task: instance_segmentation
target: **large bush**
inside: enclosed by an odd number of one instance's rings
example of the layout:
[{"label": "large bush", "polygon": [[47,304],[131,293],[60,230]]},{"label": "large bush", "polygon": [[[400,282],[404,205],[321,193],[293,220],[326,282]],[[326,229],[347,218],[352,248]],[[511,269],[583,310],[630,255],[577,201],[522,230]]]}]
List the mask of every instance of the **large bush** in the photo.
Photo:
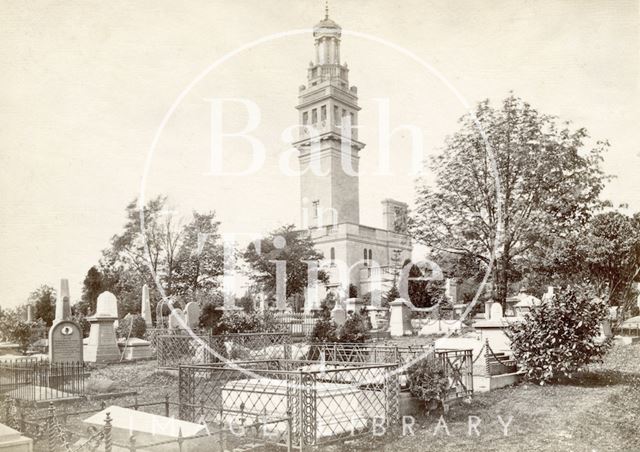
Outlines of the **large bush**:
[{"label": "large bush", "polygon": [[227,312],[221,317],[212,331],[214,335],[219,335],[231,333],[275,333],[284,331],[284,326],[279,323],[271,313],[267,311],[263,314],[248,314],[244,312]]},{"label": "large bush", "polygon": [[425,403],[427,410],[442,405],[449,382],[442,362],[434,356],[428,356],[412,365],[408,372],[409,378],[409,390],[412,396]]},{"label": "large bush", "polygon": [[146,324],[143,318],[139,315],[129,315],[121,319],[120,319],[118,323],[118,327],[116,331],[118,337],[127,338],[127,337],[136,338],[144,338],[146,331]]},{"label": "large bush", "polygon": [[346,343],[364,343],[370,336],[369,332],[372,329],[368,316],[364,313],[360,312],[349,315],[345,322],[338,330],[338,341]]},{"label": "large bush", "polygon": [[533,309],[522,322],[510,326],[506,332],[512,343],[511,347],[517,360],[529,379],[540,383],[549,382],[563,375],[569,377],[588,363],[598,360],[605,354],[611,340],[599,340],[600,325],[607,313],[607,306],[595,297],[594,292],[589,286],[581,285],[564,289],[555,294],[552,299]]},{"label": "large bush", "polygon": [[15,310],[4,310],[0,316],[0,338],[18,344],[21,352],[25,354],[31,343],[31,328],[36,325],[22,320],[20,314]]}]

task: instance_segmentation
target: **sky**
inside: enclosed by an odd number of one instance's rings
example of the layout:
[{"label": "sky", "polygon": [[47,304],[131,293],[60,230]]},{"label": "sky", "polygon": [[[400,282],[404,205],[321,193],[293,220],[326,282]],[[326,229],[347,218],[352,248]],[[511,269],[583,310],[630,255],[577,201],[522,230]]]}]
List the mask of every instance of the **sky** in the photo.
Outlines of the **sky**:
[{"label": "sky", "polygon": [[[52,1],[4,0],[0,17],[0,288],[0,307],[20,305],[41,283],[58,287],[60,278],[70,279],[72,301],[80,298],[82,279],[125,222],[124,208],[133,198],[168,194],[172,209],[186,217],[193,210],[215,210],[225,233],[254,234],[299,221],[299,178],[283,173],[278,163],[291,147],[281,137],[284,130],[297,122],[297,86],[306,83],[306,69],[313,56],[312,26],[323,17],[324,3],[316,0],[232,0]],[[602,167],[615,177],[603,195],[617,204],[627,204],[630,211],[640,211],[638,128],[640,108],[639,46],[640,20],[638,1],[513,1],[343,0],[330,2],[330,17],[343,27],[341,58],[349,64],[351,85],[359,87],[361,138],[367,145],[361,153],[360,200],[361,223],[382,227],[381,200],[387,197],[413,203],[415,176],[410,173],[410,135],[401,129],[391,138],[391,174],[377,176],[379,99],[389,101],[391,129],[409,123],[423,131],[425,156],[436,154],[469,106],[487,98],[496,103],[512,92],[543,112],[588,129],[592,140],[607,140],[612,144]],[[244,176],[211,174],[211,99],[248,99],[258,107],[262,118],[252,134],[264,145],[264,162],[256,172]],[[228,171],[245,169],[251,162],[251,149],[239,139],[226,145],[223,162]],[[245,127],[247,119],[239,103],[227,101],[224,127],[231,131]],[[205,70],[229,52],[237,53],[205,74]],[[262,43],[238,52],[250,42],[270,36]],[[171,115],[166,114],[180,95]]]}]

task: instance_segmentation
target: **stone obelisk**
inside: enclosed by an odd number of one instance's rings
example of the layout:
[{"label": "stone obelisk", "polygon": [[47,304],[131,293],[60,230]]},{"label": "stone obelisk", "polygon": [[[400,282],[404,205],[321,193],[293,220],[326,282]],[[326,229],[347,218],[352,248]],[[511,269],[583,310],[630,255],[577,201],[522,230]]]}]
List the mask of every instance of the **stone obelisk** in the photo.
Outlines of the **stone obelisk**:
[{"label": "stone obelisk", "polygon": [[71,319],[70,295],[69,288],[69,284],[68,279],[61,279],[60,284],[60,289],[57,295],[57,299],[55,309],[55,317],[54,322],[58,322],[63,320],[67,320]]},{"label": "stone obelisk", "polygon": [[141,315],[145,322],[148,327],[152,326],[152,320],[150,303],[149,294],[149,290],[147,284],[144,284],[142,290],[141,311]]}]

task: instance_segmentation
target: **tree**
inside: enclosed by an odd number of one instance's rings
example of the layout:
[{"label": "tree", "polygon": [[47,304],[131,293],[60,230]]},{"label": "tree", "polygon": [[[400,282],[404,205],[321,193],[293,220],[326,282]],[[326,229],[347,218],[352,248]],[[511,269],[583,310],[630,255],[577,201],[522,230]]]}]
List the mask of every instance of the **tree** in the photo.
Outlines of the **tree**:
[{"label": "tree", "polygon": [[[610,211],[594,215],[584,226],[561,238],[555,239],[553,247],[539,255],[534,255],[530,263],[531,271],[527,281],[530,287],[534,281],[541,281],[546,285],[561,285],[572,284],[588,281],[593,284],[596,294],[613,305],[621,306],[628,311],[635,302],[634,298],[633,283],[640,275],[640,213],[631,216],[615,211]],[[537,288],[538,292],[542,292],[544,288]]]},{"label": "tree", "polygon": [[92,313],[95,313],[97,301],[97,297],[105,290],[104,288],[103,275],[96,266],[92,266],[88,271],[83,283],[81,303],[79,309],[84,315],[88,315]]},{"label": "tree", "polygon": [[606,180],[600,168],[603,153],[609,143],[599,142],[589,150],[585,150],[584,141],[587,137],[586,129],[570,130],[568,124],[558,125],[555,118],[541,114],[521,99],[511,96],[503,101],[500,108],[491,107],[488,100],[480,103],[474,114],[462,117],[460,130],[447,140],[443,153],[431,159],[430,166],[435,180],[432,186],[424,178],[418,188],[417,209],[412,221],[412,235],[437,251],[444,251],[473,259],[490,268],[497,300],[504,303],[510,282],[521,277],[519,263],[537,248],[548,248],[554,236],[562,236],[587,221],[594,210],[602,205],[598,198]]},{"label": "tree", "polygon": [[56,293],[55,289],[47,285],[42,285],[30,294],[28,299],[30,304],[35,305],[34,314],[36,319],[41,319],[47,327],[51,326],[55,317],[55,313]]},{"label": "tree", "polygon": [[141,211],[135,200],[126,207],[126,223],[122,232],[112,238],[110,247],[103,251],[98,270],[101,275],[101,290],[111,290],[118,299],[120,314],[139,313],[141,289],[144,284],[149,285],[152,310],[162,298],[161,287],[164,295],[187,302],[211,295],[219,285],[223,270],[223,251],[214,212],[192,213],[192,218],[185,224],[168,208],[166,196],[150,199]]},{"label": "tree", "polygon": [[18,310],[5,310],[0,317],[0,336],[3,340],[7,340],[18,344],[22,354],[25,354],[31,342],[31,330],[34,325],[23,320]]},{"label": "tree", "polygon": [[[266,292],[276,293],[276,265],[273,261],[279,260],[286,263],[286,298],[296,294],[303,295],[308,282],[308,265],[303,261],[319,261],[323,259],[323,255],[315,249],[311,238],[304,232],[296,231],[294,225],[289,225],[274,230],[261,240],[259,250],[256,247],[254,242],[250,243],[243,255],[244,259],[250,266],[250,275],[252,279],[263,287]],[[321,282],[327,282],[327,276],[324,271],[319,270],[317,279]],[[274,239],[279,247],[274,246]]]},{"label": "tree", "polygon": [[596,297],[593,288],[586,285],[578,285],[558,291],[552,299],[531,310],[522,322],[510,325],[506,332],[512,342],[511,347],[516,358],[530,380],[543,383],[552,381],[563,375],[570,378],[573,374],[591,362],[599,359],[604,355],[610,344],[610,339],[602,341],[598,340],[601,322],[607,315],[606,304]]}]

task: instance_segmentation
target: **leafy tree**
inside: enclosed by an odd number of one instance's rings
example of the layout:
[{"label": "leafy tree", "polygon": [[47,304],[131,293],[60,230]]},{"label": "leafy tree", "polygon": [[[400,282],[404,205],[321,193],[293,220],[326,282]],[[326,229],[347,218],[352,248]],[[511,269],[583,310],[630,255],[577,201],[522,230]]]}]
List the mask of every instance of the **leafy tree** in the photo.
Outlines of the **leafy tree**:
[{"label": "leafy tree", "polygon": [[244,295],[237,301],[237,305],[242,308],[245,313],[249,314],[255,311],[255,308],[253,299],[248,295]]},{"label": "leafy tree", "polygon": [[[122,232],[112,238],[110,247],[103,252],[98,270],[102,275],[102,290],[111,290],[118,299],[120,315],[140,312],[141,287],[145,284],[149,286],[152,309],[155,313],[155,307],[162,297],[157,287],[162,287],[165,295],[184,302],[198,299],[211,294],[219,285],[223,269],[223,255],[217,221],[213,212],[201,213],[193,212],[191,220],[185,224],[173,214],[167,205],[167,198],[161,196],[148,201],[141,212],[137,202],[133,201],[126,208],[127,221]],[[144,221],[144,235],[141,229]]]},{"label": "leafy tree", "polygon": [[348,289],[348,298],[357,298],[358,296],[358,290],[356,286],[354,284],[350,283]]},{"label": "leafy tree", "polygon": [[41,319],[47,327],[51,326],[55,317],[55,313],[56,293],[55,289],[47,285],[42,285],[28,296],[29,303],[35,306],[34,311],[34,315],[36,319]]},{"label": "leafy tree", "polygon": [[[331,320],[331,309],[325,299],[321,305],[321,309],[319,315],[319,319],[315,324],[311,336],[311,343],[336,342],[338,341],[337,325]],[[320,358],[313,347],[310,351],[308,359],[314,360]]]},{"label": "leafy tree", "polygon": [[[412,264],[409,270],[408,275],[407,288],[409,297],[412,303],[417,307],[430,307],[438,303],[444,295],[444,284],[442,280],[438,280],[428,279],[430,275],[425,275],[418,265]],[[407,261],[404,266],[409,265]]]},{"label": "leafy tree", "polygon": [[349,315],[345,322],[338,330],[338,341],[348,343],[363,343],[370,337],[369,332],[371,329],[371,325],[368,316],[362,312],[356,312],[350,315]]},{"label": "leafy tree", "polygon": [[398,289],[396,285],[394,283],[388,291],[387,291],[384,304],[388,305],[389,303],[394,301],[399,298],[400,298],[400,294]]},{"label": "leafy tree", "polygon": [[138,314],[139,315],[130,315],[125,317],[119,321],[118,326],[116,333],[119,338],[144,338],[146,331],[146,324],[142,316]]},{"label": "leafy tree", "polygon": [[19,310],[4,310],[0,318],[0,336],[4,340],[10,341],[18,344],[21,353],[25,354],[31,343],[31,330],[34,324],[24,321],[18,311]]},{"label": "leafy tree", "polygon": [[496,299],[504,304],[510,282],[521,278],[519,262],[537,248],[548,248],[553,237],[563,235],[587,221],[592,211],[601,205],[598,198],[606,179],[600,168],[601,156],[609,143],[599,142],[587,152],[583,143],[587,136],[586,129],[570,130],[568,124],[558,125],[555,118],[539,113],[523,100],[510,95],[499,108],[493,108],[487,100],[479,104],[474,114],[462,117],[460,130],[447,140],[444,151],[430,161],[432,186],[425,178],[419,186],[416,212],[412,220],[412,232],[415,237],[437,251],[444,251],[473,259],[486,267],[490,264]]},{"label": "leafy tree", "polygon": [[552,299],[531,310],[525,317],[524,321],[510,325],[506,332],[512,342],[511,347],[517,360],[528,378],[541,384],[552,381],[563,375],[569,377],[592,361],[596,361],[604,355],[610,344],[609,340],[598,340],[601,322],[607,315],[606,304],[596,297],[593,288],[586,285],[580,285],[567,288],[557,292]]},{"label": "leafy tree", "polygon": [[95,313],[97,301],[97,297],[104,291],[109,289],[104,288],[105,284],[103,275],[96,266],[92,266],[88,271],[83,283],[82,295],[81,302],[79,307],[84,315],[87,315]]},{"label": "leafy tree", "polygon": [[[319,261],[323,259],[323,255],[315,249],[313,242],[307,234],[296,230],[292,224],[274,230],[261,240],[259,250],[256,249],[255,243],[251,243],[243,255],[245,261],[250,265],[250,277],[268,292],[275,293],[276,289],[276,264],[272,261],[279,260],[286,263],[286,298],[296,294],[303,294],[307,285],[308,265],[303,261]],[[320,282],[327,282],[327,276],[325,272],[320,270],[317,275]],[[278,243],[276,245],[284,244],[281,248],[274,246],[274,239],[279,242],[284,238],[284,243]]]}]

